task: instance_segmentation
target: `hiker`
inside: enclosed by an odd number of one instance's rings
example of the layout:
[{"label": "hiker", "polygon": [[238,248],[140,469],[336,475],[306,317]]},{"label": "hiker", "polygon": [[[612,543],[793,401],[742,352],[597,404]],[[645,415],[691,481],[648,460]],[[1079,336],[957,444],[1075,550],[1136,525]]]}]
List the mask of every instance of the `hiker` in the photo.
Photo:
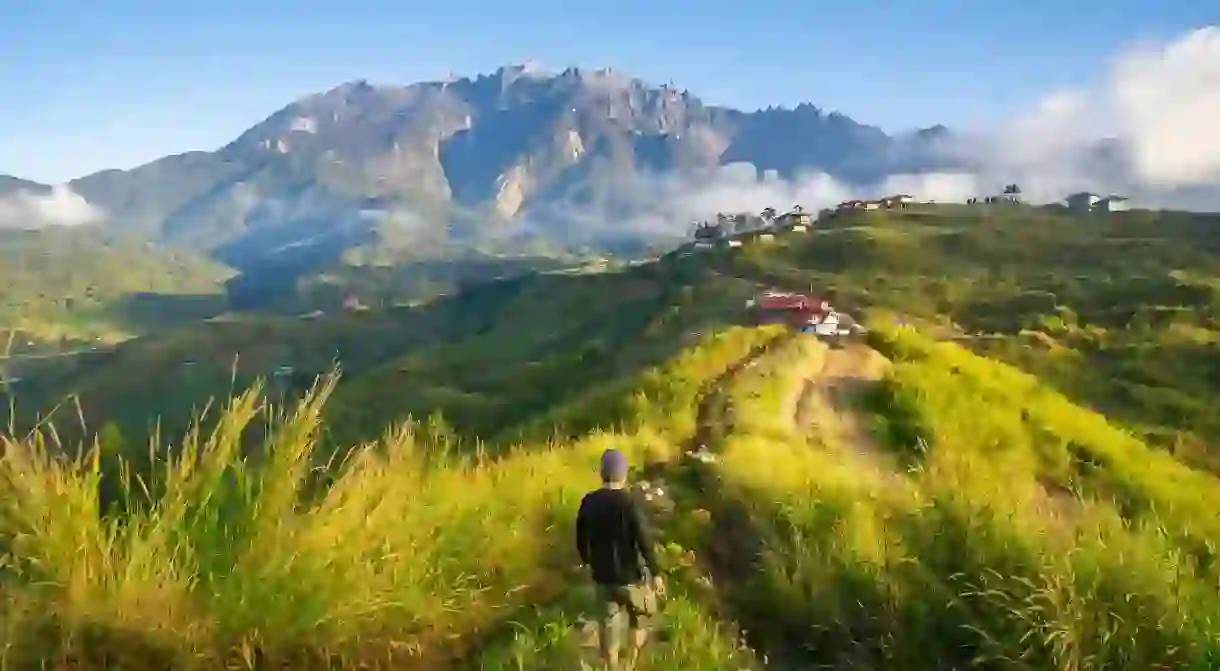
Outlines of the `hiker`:
[{"label": "hiker", "polygon": [[[665,588],[641,508],[625,487],[628,469],[627,458],[618,449],[608,449],[601,456],[600,471],[603,487],[585,495],[581,503],[576,523],[576,542],[582,565],[590,567],[597,587],[600,611],[598,619],[601,657],[610,668],[617,668],[621,639],[622,621],[625,617],[632,636],[631,667],[646,642],[651,628],[650,618],[657,612],[657,596],[663,596]],[[650,583],[645,578],[643,569],[647,567]]]}]

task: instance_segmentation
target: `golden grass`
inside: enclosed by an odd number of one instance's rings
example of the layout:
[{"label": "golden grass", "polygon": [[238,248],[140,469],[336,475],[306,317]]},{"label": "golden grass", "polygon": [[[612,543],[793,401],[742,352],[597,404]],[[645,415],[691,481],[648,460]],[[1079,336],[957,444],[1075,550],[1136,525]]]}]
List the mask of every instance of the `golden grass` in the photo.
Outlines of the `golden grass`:
[{"label": "golden grass", "polygon": [[[318,492],[311,469],[321,410],[334,385],[326,380],[302,404],[286,413],[257,405],[257,388],[232,400],[211,435],[191,434],[161,474],[157,498],[117,518],[102,513],[98,496],[100,474],[92,454],[74,463],[57,458],[40,443],[6,443],[0,465],[0,547],[4,552],[3,664],[20,665],[37,659],[139,668],[160,662],[178,668],[319,666],[335,658],[345,664],[416,660],[425,666],[440,664],[526,603],[547,601],[564,590],[572,559],[567,529],[580,495],[596,484],[596,458],[606,446],[618,446],[635,460],[664,458],[694,425],[693,406],[703,385],[774,332],[737,329],[716,335],[644,378],[631,398],[649,413],[628,433],[596,432],[573,443],[524,446],[500,461],[459,455],[443,434],[431,435],[408,423],[389,431],[381,441],[353,451],[330,475],[330,486]],[[272,418],[258,458],[243,455],[238,447],[254,422],[269,414]]]},{"label": "golden grass", "polygon": [[[82,663],[94,668],[303,668],[333,666],[445,668],[464,663],[488,669],[568,668],[580,655],[575,618],[591,606],[585,577],[573,573],[570,523],[580,496],[595,484],[596,456],[610,444],[627,451],[634,463],[669,461],[697,429],[697,410],[729,366],[769,341],[778,347],[725,383],[708,411],[721,424],[710,445],[721,453],[716,491],[700,493],[672,485],[685,511],[667,527],[666,563],[675,570],[667,615],[673,639],[655,649],[641,669],[758,668],[758,657],[738,645],[714,604],[723,601],[748,625],[766,627],[769,640],[808,644],[810,662],[862,668],[1207,669],[1217,660],[1218,571],[1210,557],[1219,487],[1017,372],[914,333],[883,329],[873,340],[895,364],[859,412],[884,452],[869,466],[795,425],[792,396],[827,354],[813,338],[777,339],[783,330],[734,329],[714,335],[628,386],[583,399],[557,416],[605,426],[576,441],[522,445],[497,460],[461,451],[446,434],[404,423],[334,466],[323,489],[313,468],[321,412],[334,382],[327,379],[303,404],[285,412],[257,405],[257,389],[232,401],[211,435],[191,434],[158,477],[155,498],[120,514],[101,510],[97,462],[62,460],[38,442],[6,443],[0,463],[1,666]],[[714,597],[699,587],[700,561],[691,552],[708,533],[705,507],[740,506],[763,546],[757,569]],[[270,426],[255,457],[238,449],[254,424]],[[1048,515],[1048,496],[1062,504]]]},{"label": "golden grass", "polygon": [[[922,431],[927,454],[901,453],[913,470],[879,474],[788,431],[776,413],[778,393],[800,381],[800,361],[822,355],[815,344],[798,341],[740,381],[741,413],[755,419],[726,437],[718,473],[724,486],[719,495],[745,505],[766,546],[761,572],[736,590],[744,612],[814,646],[819,662],[875,668],[962,668],[968,665],[1023,669],[1212,668],[1220,647],[1212,617],[1220,611],[1214,570],[1202,565],[1189,551],[1207,532],[1206,516],[1166,490],[1165,480],[1212,498],[1217,489],[1105,424],[1103,419],[1068,404],[1007,367],[972,356],[952,345],[932,343],[913,333],[892,331],[876,339],[898,360],[876,404],[881,439]],[[1088,442],[1132,462],[1091,478],[1093,483],[1125,483],[1123,490],[1095,487],[1090,498],[1075,503],[1069,520],[1053,519],[1035,505],[1051,444],[1064,449],[1065,439]],[[1121,518],[1134,490],[1169,509],[1163,515],[1146,506],[1137,520]],[[1042,433],[1010,423],[1024,413],[1037,419]],[[1142,460],[1145,479],[1133,483],[1136,459]]]}]

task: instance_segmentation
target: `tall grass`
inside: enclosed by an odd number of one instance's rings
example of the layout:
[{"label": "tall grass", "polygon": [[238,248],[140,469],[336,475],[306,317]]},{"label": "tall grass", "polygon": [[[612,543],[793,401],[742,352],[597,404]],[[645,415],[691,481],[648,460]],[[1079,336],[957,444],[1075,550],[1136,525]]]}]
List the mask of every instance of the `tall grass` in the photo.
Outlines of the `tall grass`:
[{"label": "tall grass", "polygon": [[[284,411],[259,405],[257,387],[231,401],[210,435],[192,432],[158,474],[151,500],[118,515],[103,512],[98,495],[101,473],[95,452],[67,461],[39,441],[6,442],[0,462],[0,577],[3,593],[1,665],[15,667],[45,659],[54,664],[76,661],[97,667],[252,668],[418,663],[422,668],[441,668],[479,643],[484,632],[503,626],[522,604],[546,603],[566,593],[573,558],[569,528],[580,495],[595,485],[597,453],[613,444],[637,459],[664,459],[693,427],[693,403],[703,386],[773,333],[739,329],[715,335],[643,378],[630,395],[643,414],[628,433],[596,432],[576,442],[522,446],[499,461],[461,454],[448,436],[407,423],[389,430],[381,440],[354,450],[326,476],[329,486],[318,490],[319,473],[312,472],[322,409],[335,381],[325,379],[299,406]],[[255,425],[269,427],[256,453],[241,450]],[[139,483],[127,482],[137,499]]]},{"label": "tall grass", "polygon": [[[1209,519],[1201,513],[1194,531],[1174,526],[1187,520],[1185,503],[1163,517],[1147,509],[1137,524],[1125,516],[1125,498],[1105,498],[1103,489],[1050,512],[1040,479],[1047,433],[1083,440],[1081,424],[1133,460],[1144,456],[1130,437],[1116,437],[1103,421],[1061,415],[1087,415],[1028,383],[1006,396],[985,392],[992,383],[1011,389],[1016,372],[908,334],[886,333],[879,340],[897,362],[874,401],[880,440],[914,434],[930,447],[923,458],[911,458],[909,443],[891,444],[897,451],[888,472],[865,467],[814,439],[806,441],[776,418],[778,396],[804,373],[800,362],[819,356],[815,344],[799,340],[739,380],[737,414],[760,418],[728,434],[723,442],[719,495],[746,508],[764,547],[757,572],[733,592],[741,613],[772,628],[772,639],[805,646],[807,658],[828,665],[869,668],[1014,668],[1018,669],[1215,668],[1220,650],[1214,618],[1220,613],[1214,578],[1181,545],[1182,534],[1205,535]],[[1128,476],[1124,496],[1164,497],[1160,463],[1147,450],[1149,479],[1140,484]],[[1038,416],[1038,430],[1026,425],[1022,434],[1007,423],[1009,414]],[[1039,414],[1038,402],[1049,403],[1062,414]],[[1174,482],[1196,482],[1189,473],[1176,473]],[[1107,484],[1119,476],[1096,477]]]},{"label": "tall grass", "polygon": [[[699,586],[700,567],[687,548],[708,535],[693,512],[673,522],[664,562],[674,568],[670,642],[656,647],[641,669],[756,668],[759,662],[716,617],[727,612],[765,629],[763,640],[825,666],[870,668],[1131,669],[1211,669],[1220,657],[1218,576],[1211,559],[1216,486],[1007,367],[899,330],[881,330],[874,342],[895,364],[859,411],[872,420],[881,455],[873,461],[828,443],[833,435],[804,435],[790,414],[803,378],[818,375],[826,351],[815,339],[776,340],[783,330],[734,329],[713,335],[656,369],[578,400],[552,417],[598,428],[580,440],[520,445],[500,459],[469,453],[446,433],[407,422],[351,452],[324,474],[315,470],[321,412],[335,381],[326,379],[298,406],[283,410],[260,405],[258,388],[233,399],[210,433],[192,432],[156,474],[142,505],[105,511],[98,493],[105,475],[96,451],[71,461],[38,440],[4,443],[0,464],[0,668],[74,663],[94,668],[318,668],[340,666],[515,669],[568,668],[580,657],[577,616],[591,607],[586,576],[575,574],[570,524],[581,495],[596,484],[596,455],[610,444],[625,450],[636,464],[668,461],[696,432],[698,407],[705,404],[721,428],[710,437],[721,458],[711,490],[676,492],[683,506],[736,507],[746,513],[737,550],[748,554],[747,535],[762,542],[752,571],[713,594]],[[729,379],[724,372],[766,342],[779,347]],[[128,495],[141,499],[141,483],[128,481]],[[709,400],[714,381],[728,386]]]}]

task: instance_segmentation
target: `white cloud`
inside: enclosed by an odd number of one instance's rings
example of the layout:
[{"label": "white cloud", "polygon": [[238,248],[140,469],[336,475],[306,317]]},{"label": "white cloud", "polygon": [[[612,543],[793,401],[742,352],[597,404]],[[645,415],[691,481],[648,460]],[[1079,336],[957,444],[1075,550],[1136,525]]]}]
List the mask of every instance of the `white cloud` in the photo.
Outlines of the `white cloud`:
[{"label": "white cloud", "polygon": [[1220,180],[1220,28],[1213,26],[1195,31],[1161,48],[1141,47],[1117,59],[1110,82],[1110,98],[1130,147],[1133,167],[1137,176],[1150,183],[1171,186],[1189,186]]},{"label": "white cloud", "polygon": [[1127,193],[1142,205],[1220,209],[1220,28],[1206,26],[1165,44],[1141,44],[1117,55],[1097,86],[1085,89],[1053,92],[1001,127],[957,139],[947,150],[970,165],[982,186],[1017,181],[1032,200],[1052,201],[1078,190]]},{"label": "white cloud", "polygon": [[602,231],[683,234],[693,220],[713,216],[717,212],[757,212],[768,206],[783,210],[799,203],[810,212],[852,198],[873,198],[902,191],[922,200],[950,202],[998,193],[1005,184],[1016,182],[1031,202],[1054,202],[1080,190],[1128,195],[1139,206],[1220,210],[1220,28],[1207,27],[1160,45],[1141,44],[1117,55],[1094,88],[1053,91],[1006,122],[980,132],[957,132],[938,150],[962,167],[950,172],[892,175],[873,186],[849,186],[824,173],[803,174],[789,180],[758,172],[752,164],[734,164],[694,176],[635,174],[616,176],[615,197],[631,216],[605,218],[590,212],[564,211],[562,217]]},{"label": "white cloud", "polygon": [[807,173],[792,180],[782,180],[772,172],[760,174],[753,165],[746,163],[725,165],[712,173],[684,181],[651,179],[647,182],[661,187],[658,192],[650,195],[666,213],[680,220],[703,217],[716,212],[758,212],[767,207],[774,207],[781,211],[798,204],[808,211],[831,207],[847,199],[872,198],[903,192],[920,199],[948,201],[962,200],[977,193],[977,179],[971,174],[937,173],[892,175],[879,185],[867,186],[849,186],[822,172]]},{"label": "white cloud", "polygon": [[625,212],[622,216],[606,215],[599,209],[577,208],[564,205],[544,214],[570,225],[571,229],[593,234],[652,234],[685,235],[692,221],[710,218],[719,212],[761,212],[764,208],[773,207],[782,212],[798,204],[811,213],[853,198],[873,198],[901,192],[926,200],[961,201],[978,192],[976,176],[963,173],[902,174],[890,176],[883,183],[871,186],[850,186],[823,172],[808,173],[789,180],[782,179],[773,171],[760,172],[750,163],[734,163],[696,174],[664,173],[622,173],[617,175],[610,209]]},{"label": "white cloud", "polygon": [[968,173],[925,173],[923,174],[899,174],[888,177],[878,192],[865,194],[858,197],[864,198],[902,193],[913,196],[918,200],[945,202],[963,202],[968,198],[979,195],[983,190],[976,175]]},{"label": "white cloud", "polygon": [[0,197],[0,227],[14,227],[35,228],[52,225],[65,226],[73,226],[99,222],[105,218],[105,213],[65,185],[56,185],[49,193],[41,194],[22,190]]}]

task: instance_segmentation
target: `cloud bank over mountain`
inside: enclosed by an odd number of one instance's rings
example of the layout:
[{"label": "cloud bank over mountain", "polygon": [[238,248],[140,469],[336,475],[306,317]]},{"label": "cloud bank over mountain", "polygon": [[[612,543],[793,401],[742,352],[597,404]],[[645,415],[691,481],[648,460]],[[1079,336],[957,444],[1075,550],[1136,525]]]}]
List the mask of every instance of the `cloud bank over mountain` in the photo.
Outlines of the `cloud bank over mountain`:
[{"label": "cloud bank over mountain", "polygon": [[936,154],[961,167],[954,170],[895,174],[869,186],[851,185],[822,172],[805,172],[789,179],[759,172],[750,164],[730,164],[696,178],[653,176],[641,180],[639,201],[658,203],[655,211],[638,216],[636,225],[649,228],[706,216],[715,211],[757,211],[767,206],[784,208],[799,202],[811,211],[851,198],[867,198],[902,192],[925,200],[952,201],[998,193],[1004,184],[1017,181],[1031,202],[1055,202],[1078,190],[1126,194],[1143,206],[1220,210],[1220,28],[1207,26],[1164,44],[1140,44],[1116,55],[1099,85],[1091,89],[1051,92],[1024,112],[993,129],[955,133],[937,141]]},{"label": "cloud bank over mountain", "polygon": [[[903,192],[925,200],[954,201],[997,193],[1004,184],[1018,182],[1030,202],[1052,202],[1080,190],[1128,195],[1138,206],[1220,210],[1220,28],[1208,26],[1162,44],[1137,44],[1116,55],[1092,88],[1051,92],[1022,113],[991,128],[973,130],[927,129],[894,135],[809,104],[750,112],[706,105],[687,90],[652,85],[616,71],[570,68],[556,74],[510,65],[489,74],[407,85],[375,85],[358,80],[294,101],[216,151],[173,155],[134,169],[103,171],[55,188],[20,181],[0,182],[0,226],[75,225],[99,221],[158,240],[253,259],[304,240],[356,240],[388,230],[413,231],[422,239],[459,231],[464,235],[510,238],[524,231],[559,239],[619,238],[642,234],[685,235],[692,221],[723,211],[756,211],[800,204],[811,212],[845,200]],[[398,219],[372,213],[411,213],[410,225]]]},{"label": "cloud bank over mountain", "polygon": [[1117,55],[1097,86],[1088,89],[1051,92],[1022,115],[989,132],[959,135],[944,150],[966,161],[980,185],[992,186],[1001,182],[1018,181],[1033,200],[1051,201],[1077,190],[1125,193],[1144,206],[1220,207],[1220,85],[1220,28],[1207,26],[1164,44],[1138,44]]},{"label": "cloud bank over mountain", "polygon": [[99,222],[105,220],[105,213],[66,185],[56,185],[43,193],[22,189],[0,196],[0,228],[36,228],[51,225],[74,226]]}]

